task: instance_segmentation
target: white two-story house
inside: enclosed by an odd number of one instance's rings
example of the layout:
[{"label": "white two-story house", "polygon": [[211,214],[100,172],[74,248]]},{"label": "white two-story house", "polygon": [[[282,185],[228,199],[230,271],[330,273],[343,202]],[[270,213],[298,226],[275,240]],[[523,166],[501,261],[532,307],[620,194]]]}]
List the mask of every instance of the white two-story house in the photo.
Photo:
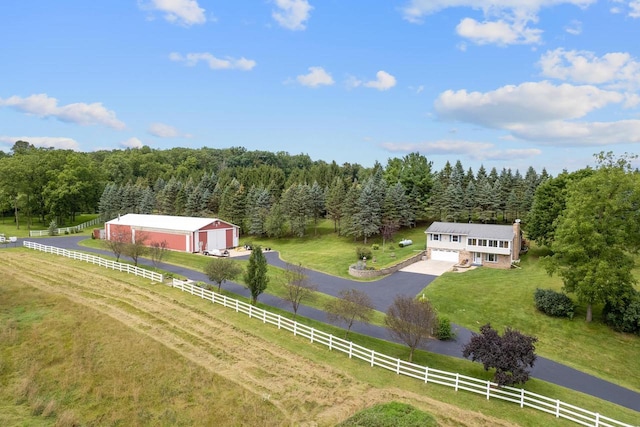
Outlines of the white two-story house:
[{"label": "white two-story house", "polygon": [[519,261],[522,239],[519,219],[512,225],[502,225],[463,223],[435,222],[430,225],[426,231],[427,257],[429,259],[453,262],[462,265],[480,265],[497,268],[510,268],[513,263]]}]

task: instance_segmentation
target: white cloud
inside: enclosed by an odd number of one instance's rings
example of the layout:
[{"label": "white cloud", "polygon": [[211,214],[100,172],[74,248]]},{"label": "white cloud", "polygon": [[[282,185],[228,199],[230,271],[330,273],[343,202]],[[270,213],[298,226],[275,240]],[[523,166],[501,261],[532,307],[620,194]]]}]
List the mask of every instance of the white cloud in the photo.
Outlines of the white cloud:
[{"label": "white cloud", "polygon": [[140,0],[138,2],[139,7],[144,10],[156,10],[164,13],[164,17],[168,22],[175,23],[186,26],[190,26],[194,24],[202,24],[206,22],[205,9],[201,8],[196,0],[151,0],[147,2]]},{"label": "white cloud", "polygon": [[223,59],[218,58],[207,52],[199,53],[189,53],[184,56],[173,51],[169,56],[169,60],[176,62],[184,62],[186,66],[195,66],[198,62],[202,61],[208,64],[209,68],[213,70],[226,69],[236,69],[244,71],[248,71],[252,69],[256,66],[256,61],[247,59],[243,57],[239,59],[237,59],[230,57]]},{"label": "white cloud", "polygon": [[376,80],[369,81],[362,84],[366,87],[373,88],[381,91],[385,91],[395,86],[396,85],[396,81],[395,77],[390,74],[386,72],[381,70],[376,73]]},{"label": "white cloud", "polygon": [[401,152],[408,153],[417,151],[425,155],[456,155],[465,156],[475,160],[502,160],[527,159],[541,154],[541,150],[533,148],[529,149],[504,149],[496,148],[495,144],[482,142],[476,142],[460,140],[441,140],[437,141],[412,143],[383,143],[379,146],[391,152]]},{"label": "white cloud", "polygon": [[598,84],[604,84],[610,87],[624,87],[630,90],[640,89],[640,62],[634,60],[629,53],[618,52],[608,53],[598,58],[593,52],[572,50],[568,51],[561,48],[546,52],[540,59],[539,64],[545,77],[571,81],[579,83]]},{"label": "white cloud", "polygon": [[98,124],[107,126],[116,129],[125,129],[125,124],[116,118],[115,112],[108,110],[100,103],[94,103],[90,104],[82,103],[76,103],[59,106],[56,98],[49,97],[47,94],[36,94],[25,98],[14,96],[4,99],[0,98],[0,106],[10,107],[28,114],[32,114],[42,118],[53,117],[64,122],[70,122],[82,125],[94,125]]},{"label": "white cloud", "polygon": [[26,141],[35,146],[35,147],[48,148],[52,147],[58,149],[62,149],[79,150],[79,144],[71,138],[63,137],[45,137],[23,136],[0,136],[0,141],[11,145],[12,146],[18,141]]},{"label": "white cloud", "polygon": [[280,26],[290,30],[304,30],[306,27],[305,22],[309,19],[310,13],[313,8],[307,0],[274,0],[275,6],[279,9],[272,12],[272,17],[277,21]]},{"label": "white cloud", "polygon": [[333,85],[334,81],[331,75],[321,67],[314,66],[314,67],[308,67],[309,73],[304,75],[298,75],[295,80],[300,84],[304,86],[315,88],[324,85]]},{"label": "white cloud", "polygon": [[460,36],[468,39],[479,45],[490,44],[496,44],[500,46],[504,46],[514,44],[535,44],[540,43],[542,30],[536,29],[526,28],[527,21],[513,22],[508,22],[505,20],[489,21],[479,22],[471,18],[464,18],[456,28],[456,32]]},{"label": "white cloud", "polygon": [[591,85],[575,86],[569,84],[555,85],[544,81],[523,83],[517,86],[505,86],[487,93],[448,90],[440,94],[435,103],[435,108],[440,118],[478,124],[492,128],[506,128],[517,123],[542,123],[555,120],[564,120],[580,118],[592,111],[613,103],[625,102],[625,96],[617,92],[603,90]]},{"label": "white cloud", "polygon": [[452,8],[465,7],[483,11],[485,15],[496,14],[506,11],[527,11],[536,12],[545,7],[550,7],[563,4],[571,4],[583,8],[597,2],[597,0],[410,0],[406,6],[402,8],[403,18],[411,22],[421,23],[425,16],[435,13],[448,8]]},{"label": "white cloud", "polygon": [[487,44],[494,43],[505,46],[511,44],[537,44],[541,42],[542,30],[528,27],[529,23],[536,23],[538,19],[538,12],[545,7],[550,7],[562,4],[571,4],[580,7],[586,7],[598,0],[409,0],[406,6],[402,8],[403,19],[413,23],[421,23],[426,16],[448,8],[460,8],[464,7],[482,11],[485,18],[483,22],[467,17],[462,19],[456,29],[458,34],[478,44]]},{"label": "white cloud", "polygon": [[127,148],[137,149],[142,148],[144,144],[143,144],[141,140],[135,137],[133,137],[121,142],[120,145]]},{"label": "white cloud", "polygon": [[572,20],[569,25],[566,26],[565,29],[566,32],[572,35],[580,35],[582,32],[582,22],[581,22],[577,20]]},{"label": "white cloud", "polygon": [[534,141],[550,145],[581,146],[600,146],[618,144],[633,144],[640,143],[640,120],[622,120],[613,122],[578,122],[556,121],[547,122],[542,126],[538,126],[526,124],[521,124],[511,127],[512,134],[519,138]]},{"label": "white cloud", "polygon": [[162,138],[173,138],[178,137],[189,138],[193,135],[179,132],[177,128],[163,123],[156,122],[150,125],[147,131],[151,135]]},{"label": "white cloud", "polygon": [[628,3],[630,9],[629,16],[633,18],[640,18],[640,0],[633,0]]}]

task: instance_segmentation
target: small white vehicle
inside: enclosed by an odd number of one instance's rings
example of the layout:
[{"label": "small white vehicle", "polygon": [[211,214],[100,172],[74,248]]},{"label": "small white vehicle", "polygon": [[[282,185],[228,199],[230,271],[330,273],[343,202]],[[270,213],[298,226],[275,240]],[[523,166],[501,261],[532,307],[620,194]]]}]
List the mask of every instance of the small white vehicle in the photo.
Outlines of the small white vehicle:
[{"label": "small white vehicle", "polygon": [[207,256],[223,257],[227,257],[231,254],[225,249],[222,250],[218,249],[214,249],[210,251],[203,251],[203,254]]}]

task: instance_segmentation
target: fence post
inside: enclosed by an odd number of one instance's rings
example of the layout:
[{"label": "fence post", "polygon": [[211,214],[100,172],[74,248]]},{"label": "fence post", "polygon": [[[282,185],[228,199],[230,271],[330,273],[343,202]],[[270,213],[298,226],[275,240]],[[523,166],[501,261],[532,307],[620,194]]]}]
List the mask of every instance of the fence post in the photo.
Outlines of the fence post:
[{"label": "fence post", "polygon": [[561,403],[559,399],[556,402],[556,418],[559,418],[560,416],[560,403]]},{"label": "fence post", "polygon": [[595,427],[599,427],[600,423],[600,415],[601,414],[597,413],[595,415]]},{"label": "fence post", "polygon": [[349,349],[349,358],[352,358],[352,350],[353,342],[350,342]]},{"label": "fence post", "polygon": [[375,366],[374,365],[375,357],[375,351],[371,350],[371,359],[370,364],[371,362],[371,367]]},{"label": "fence post", "polygon": [[333,334],[329,335],[329,349],[331,352],[332,348],[332,343],[333,335],[331,335]]},{"label": "fence post", "polygon": [[398,374],[399,376],[400,370],[400,360],[399,358],[397,359],[396,374]]},{"label": "fence post", "polygon": [[263,323],[266,323],[266,312],[268,311],[264,310],[263,311]]},{"label": "fence post", "polygon": [[277,325],[278,329],[281,329],[281,319],[282,319],[280,315],[278,315],[277,320],[278,318]]},{"label": "fence post", "polygon": [[489,381],[487,381],[487,395],[486,397],[488,401],[490,398],[491,382]]},{"label": "fence post", "polygon": [[236,312],[239,312],[239,300],[235,300],[236,304],[235,305]]},{"label": "fence post", "polygon": [[249,311],[248,315],[250,319],[252,316],[252,307],[253,307],[251,303],[249,306]]},{"label": "fence post", "polygon": [[294,321],[293,334],[295,337],[297,334],[297,322]]},{"label": "fence post", "polygon": [[310,337],[310,342],[313,343],[314,341],[314,330],[315,329],[311,328]]},{"label": "fence post", "polygon": [[455,391],[458,391],[459,381],[459,373],[454,374],[456,375],[455,387]]},{"label": "fence post", "polygon": [[521,398],[520,407],[523,408],[524,406],[525,395],[525,391],[522,387],[521,392]]},{"label": "fence post", "polygon": [[429,367],[427,366],[425,366],[425,383],[428,383],[428,379]]}]

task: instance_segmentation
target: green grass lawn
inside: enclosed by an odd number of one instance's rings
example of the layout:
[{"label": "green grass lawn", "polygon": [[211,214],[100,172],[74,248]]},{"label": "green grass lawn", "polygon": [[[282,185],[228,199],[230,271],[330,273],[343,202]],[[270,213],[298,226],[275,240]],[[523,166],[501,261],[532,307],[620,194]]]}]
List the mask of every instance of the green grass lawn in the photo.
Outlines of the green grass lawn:
[{"label": "green grass lawn", "polygon": [[538,260],[544,252],[534,248],[522,259],[521,269],[501,270],[482,268],[462,273],[446,273],[430,284],[424,292],[441,314],[447,316],[452,322],[476,331],[487,322],[500,331],[508,326],[539,338],[536,348],[538,354],[640,392],[640,342],[640,337],[615,332],[602,323],[598,321],[601,307],[595,307],[593,323],[586,323],[584,319],[586,313],[584,305],[579,307],[573,319],[550,317],[537,311],[534,304],[533,294],[536,288],[551,288],[559,291],[562,286],[561,278],[548,276]]},{"label": "green grass lawn", "polygon": [[[25,237],[29,237],[29,231],[27,218],[21,214],[19,217],[19,228],[16,227],[15,218],[14,216],[0,216],[0,234],[4,234],[6,237],[13,236],[22,238]],[[76,216],[75,221],[66,223],[63,225],[57,225],[60,227],[72,227],[92,220],[99,216],[97,214],[80,214]],[[32,217],[30,230],[44,230],[48,229],[49,223],[42,223],[39,218]],[[89,235],[92,229],[98,227],[93,227],[90,229],[83,230],[81,233]]]},{"label": "green grass lawn", "polygon": [[[362,240],[356,242],[350,237],[341,237],[334,233],[333,222],[326,220],[319,222],[317,234],[312,227],[308,228],[306,236],[300,238],[294,237],[278,239],[260,238],[245,235],[241,240],[241,245],[248,244],[255,244],[265,247],[269,247],[280,252],[281,257],[289,262],[336,276],[353,279],[348,273],[349,266],[357,262],[356,247],[365,246],[370,248],[375,244],[379,245],[379,250],[372,250],[372,256],[376,261],[370,260],[368,265],[379,269],[393,265],[399,261],[415,255],[417,251],[424,250],[426,241],[424,232],[427,228],[421,226],[400,231],[394,238],[394,242],[386,242],[383,247],[382,239],[378,237],[368,239],[366,246]],[[399,247],[398,242],[404,239],[411,239],[415,244],[403,248]]]}]

